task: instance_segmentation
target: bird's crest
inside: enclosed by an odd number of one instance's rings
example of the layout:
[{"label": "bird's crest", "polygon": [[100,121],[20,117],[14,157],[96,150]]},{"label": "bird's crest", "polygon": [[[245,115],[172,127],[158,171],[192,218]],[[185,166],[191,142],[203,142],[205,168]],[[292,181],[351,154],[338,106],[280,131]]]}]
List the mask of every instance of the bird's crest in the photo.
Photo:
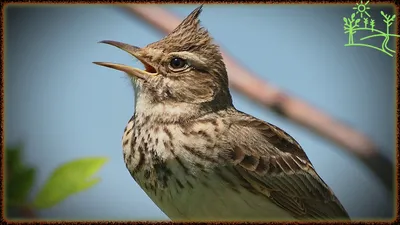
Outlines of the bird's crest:
[{"label": "bird's crest", "polygon": [[162,49],[169,52],[178,51],[190,51],[194,52],[204,50],[212,50],[209,48],[214,48],[215,46],[211,44],[212,38],[206,29],[200,25],[199,15],[201,14],[202,9],[203,5],[198,7],[187,16],[174,30],[161,40],[151,44],[147,47]]},{"label": "bird's crest", "polygon": [[202,5],[193,10],[178,26],[168,35],[171,36],[178,35],[182,33],[183,32],[191,32],[196,31],[200,28],[200,24],[199,15],[201,14],[203,5]]}]

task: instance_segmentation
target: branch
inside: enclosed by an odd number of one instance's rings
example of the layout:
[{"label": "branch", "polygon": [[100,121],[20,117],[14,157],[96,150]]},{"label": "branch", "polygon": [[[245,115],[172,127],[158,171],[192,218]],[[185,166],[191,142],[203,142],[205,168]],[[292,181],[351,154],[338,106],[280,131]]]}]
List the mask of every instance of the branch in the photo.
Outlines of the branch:
[{"label": "branch", "polygon": [[23,206],[19,209],[21,214],[24,218],[31,219],[35,219],[37,218],[36,214],[32,208],[28,206]]},{"label": "branch", "polygon": [[20,205],[16,205],[10,206],[12,205],[7,205],[5,211],[7,214],[7,216],[6,217],[12,220],[27,220],[38,219],[38,216],[37,216],[35,211],[31,206],[24,204]]},{"label": "branch", "polygon": [[[350,127],[335,120],[328,115],[294,96],[290,96],[268,83],[248,71],[230,56],[226,53],[222,51],[222,55],[228,71],[230,84],[234,88],[255,101],[267,107],[316,133],[321,136],[337,144],[348,152],[353,154],[367,166],[371,170],[373,171],[390,192],[393,188],[393,164],[381,155],[374,143],[365,136]],[[164,33],[168,33],[178,26],[181,20],[172,14],[161,8],[156,6],[138,5],[124,5],[123,8],[142,19]]]}]

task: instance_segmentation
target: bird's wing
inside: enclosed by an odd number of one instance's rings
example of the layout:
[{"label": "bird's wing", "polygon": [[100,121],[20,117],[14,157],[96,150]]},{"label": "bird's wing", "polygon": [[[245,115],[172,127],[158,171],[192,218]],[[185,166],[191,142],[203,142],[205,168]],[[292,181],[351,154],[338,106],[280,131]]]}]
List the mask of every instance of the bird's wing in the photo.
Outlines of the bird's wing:
[{"label": "bird's wing", "polygon": [[224,155],[229,158],[234,165],[235,170],[255,189],[261,194],[265,195],[277,205],[292,214],[295,218],[302,219],[349,219],[348,214],[334,194],[324,181],[318,175],[300,145],[289,135],[278,127],[255,118],[243,113],[239,113],[232,117],[228,135],[235,138],[229,143],[232,143],[231,148]]}]

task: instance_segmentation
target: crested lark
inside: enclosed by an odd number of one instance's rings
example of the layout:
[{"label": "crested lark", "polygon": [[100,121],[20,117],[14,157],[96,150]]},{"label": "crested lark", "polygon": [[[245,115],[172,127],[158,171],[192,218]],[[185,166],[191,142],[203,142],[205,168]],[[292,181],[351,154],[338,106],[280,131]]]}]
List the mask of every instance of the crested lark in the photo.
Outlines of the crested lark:
[{"label": "crested lark", "polygon": [[201,6],[193,11],[175,30],[161,40],[141,48],[114,41],[101,41],[130,53],[144,64],[145,70],[114,63],[96,62],[94,63],[122,71],[130,76],[136,88],[136,98],[135,113],[126,126],[123,137],[123,155],[127,168],[137,183],[167,216],[173,220],[300,220],[349,219],[348,215],[342,205],[328,186],[319,176],[299,144],[289,135],[279,128],[235,109],[229,92],[227,72],[218,46],[214,44],[207,30],[200,26],[199,15],[201,11]]}]

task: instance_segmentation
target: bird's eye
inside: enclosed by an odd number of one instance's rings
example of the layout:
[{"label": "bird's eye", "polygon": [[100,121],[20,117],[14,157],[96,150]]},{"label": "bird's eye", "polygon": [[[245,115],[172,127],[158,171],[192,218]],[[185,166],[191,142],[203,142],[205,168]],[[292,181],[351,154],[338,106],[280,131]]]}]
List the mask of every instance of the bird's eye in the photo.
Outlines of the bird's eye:
[{"label": "bird's eye", "polygon": [[172,58],[170,62],[170,67],[171,65],[172,69],[182,69],[186,67],[187,66],[187,62],[184,59],[176,57],[174,58]]}]

